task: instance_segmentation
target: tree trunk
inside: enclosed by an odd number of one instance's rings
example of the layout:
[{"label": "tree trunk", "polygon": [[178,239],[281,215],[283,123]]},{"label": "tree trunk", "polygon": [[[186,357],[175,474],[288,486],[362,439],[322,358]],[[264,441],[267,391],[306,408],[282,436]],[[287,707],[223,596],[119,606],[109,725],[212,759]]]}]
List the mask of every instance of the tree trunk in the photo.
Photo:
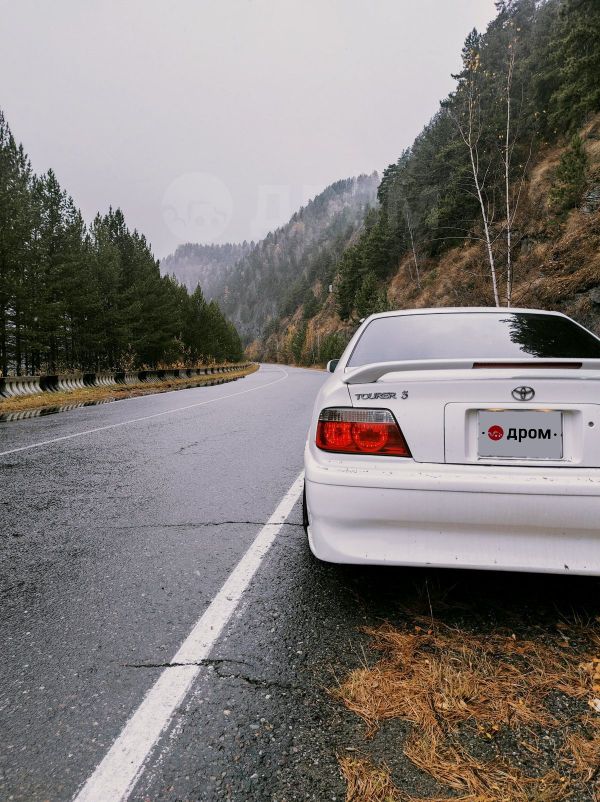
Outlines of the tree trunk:
[{"label": "tree trunk", "polygon": [[421,289],[420,274],[416,252],[413,235],[412,222],[409,210],[407,206],[405,209],[405,217],[409,233],[414,264],[416,273],[417,283],[418,288]]},{"label": "tree trunk", "polygon": [[15,308],[15,362],[16,374],[17,376],[21,375],[22,355],[21,325],[21,315],[19,307],[17,305]]},{"label": "tree trunk", "polygon": [[486,210],[481,190],[479,179],[472,147],[470,147],[470,156],[476,190],[480,206],[484,228],[485,239],[492,281],[495,306],[499,307],[500,305],[496,271]]},{"label": "tree trunk", "polygon": [[475,108],[478,103],[476,96],[476,91],[472,79],[468,87],[467,100],[467,115],[468,126],[466,130],[457,119],[458,130],[469,152],[474,183],[482,217],[487,252],[492,282],[495,306],[500,307],[496,269],[492,246],[488,216],[485,206],[479,174],[478,134],[474,134],[474,116]]},{"label": "tree trunk", "polygon": [[1,375],[6,377],[8,372],[8,359],[7,348],[6,325],[6,310],[4,306],[2,307],[0,322],[0,359]]},{"label": "tree trunk", "polygon": [[510,138],[511,116],[511,97],[512,79],[514,64],[514,49],[510,55],[507,76],[507,82],[506,86],[507,98],[506,132],[505,141],[505,190],[506,212],[507,252],[506,262],[507,266],[506,301],[507,308],[511,306],[512,298],[512,284],[513,280],[512,269],[512,220],[510,198]]}]

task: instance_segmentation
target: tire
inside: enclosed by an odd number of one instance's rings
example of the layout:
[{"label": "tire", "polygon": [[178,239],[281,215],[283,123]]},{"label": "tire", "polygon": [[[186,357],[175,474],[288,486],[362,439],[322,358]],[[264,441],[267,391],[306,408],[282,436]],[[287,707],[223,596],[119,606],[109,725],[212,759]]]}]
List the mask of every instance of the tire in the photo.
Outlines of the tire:
[{"label": "tire", "polygon": [[304,484],[303,494],[302,501],[302,524],[306,535],[308,535],[308,531],[309,521],[307,505],[306,496],[306,485]]}]

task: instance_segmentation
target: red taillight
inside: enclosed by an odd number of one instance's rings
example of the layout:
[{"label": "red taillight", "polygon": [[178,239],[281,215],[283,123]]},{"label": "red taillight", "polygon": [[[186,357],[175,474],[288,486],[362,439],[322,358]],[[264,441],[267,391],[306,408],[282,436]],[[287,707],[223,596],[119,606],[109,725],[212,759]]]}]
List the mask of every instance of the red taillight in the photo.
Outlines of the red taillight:
[{"label": "red taillight", "polygon": [[342,408],[328,408],[321,412],[317,426],[316,445],[323,450],[340,453],[371,454],[410,457],[410,451],[394,417],[388,410],[377,410]]},{"label": "red taillight", "polygon": [[380,451],[387,445],[390,435],[390,425],[383,423],[355,423],[350,425],[352,426],[352,437],[358,449],[362,451],[375,453]]},{"label": "red taillight", "polygon": [[352,424],[348,422],[339,422],[331,421],[324,424],[323,438],[329,448],[333,450],[344,450],[352,445]]}]

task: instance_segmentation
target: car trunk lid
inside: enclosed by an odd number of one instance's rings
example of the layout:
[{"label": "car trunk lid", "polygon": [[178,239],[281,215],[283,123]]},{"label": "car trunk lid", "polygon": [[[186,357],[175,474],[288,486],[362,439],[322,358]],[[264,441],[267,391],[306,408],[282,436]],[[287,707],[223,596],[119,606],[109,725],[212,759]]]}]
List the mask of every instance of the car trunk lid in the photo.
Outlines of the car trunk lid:
[{"label": "car trunk lid", "polygon": [[348,371],[344,377],[353,406],[367,408],[387,408],[394,414],[416,461],[439,463],[600,467],[600,360],[552,359],[532,359],[519,361],[460,359],[370,364]]}]

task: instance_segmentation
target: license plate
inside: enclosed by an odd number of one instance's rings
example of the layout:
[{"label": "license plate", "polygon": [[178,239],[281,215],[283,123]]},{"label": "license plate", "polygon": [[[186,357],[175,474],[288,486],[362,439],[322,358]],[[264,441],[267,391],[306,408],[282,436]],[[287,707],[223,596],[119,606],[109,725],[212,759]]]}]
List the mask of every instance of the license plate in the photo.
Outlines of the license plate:
[{"label": "license plate", "polygon": [[478,453],[480,457],[495,458],[560,460],[563,456],[563,436],[562,413],[557,411],[519,410],[480,410],[478,416]]}]

